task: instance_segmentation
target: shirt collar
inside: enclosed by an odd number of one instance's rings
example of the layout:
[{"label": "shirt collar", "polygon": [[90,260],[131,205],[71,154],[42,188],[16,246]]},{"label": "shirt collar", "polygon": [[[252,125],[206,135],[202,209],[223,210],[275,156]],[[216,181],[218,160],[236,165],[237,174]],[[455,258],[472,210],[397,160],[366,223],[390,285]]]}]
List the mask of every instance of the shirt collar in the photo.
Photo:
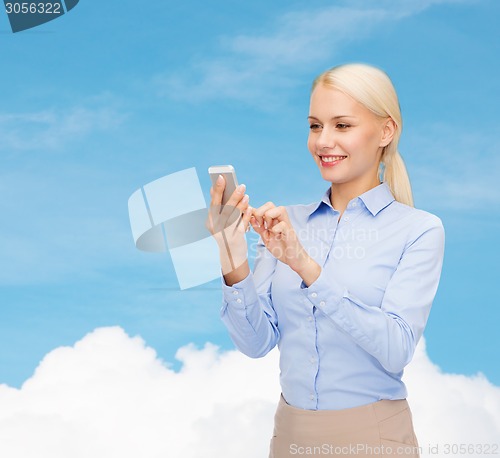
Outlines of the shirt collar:
[{"label": "shirt collar", "polygon": [[[375,216],[384,208],[391,204],[395,199],[387,182],[382,182],[381,184],[369,190],[350,201],[352,202],[358,199],[362,201],[364,205],[371,214]],[[335,211],[332,206],[330,200],[331,186],[324,193],[320,201],[309,205],[307,219],[320,208],[322,204],[327,205]]]}]

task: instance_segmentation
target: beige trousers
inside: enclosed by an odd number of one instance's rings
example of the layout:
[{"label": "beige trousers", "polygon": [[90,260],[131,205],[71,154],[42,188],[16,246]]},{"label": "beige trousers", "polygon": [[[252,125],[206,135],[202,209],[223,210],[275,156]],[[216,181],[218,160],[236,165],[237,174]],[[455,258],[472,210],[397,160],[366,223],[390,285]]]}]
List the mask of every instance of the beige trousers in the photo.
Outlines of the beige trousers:
[{"label": "beige trousers", "polygon": [[275,417],[274,431],[271,441],[269,458],[333,456],[364,458],[373,457],[394,457],[419,458],[419,447],[414,431],[411,412],[406,399],[396,400],[383,400],[357,407],[338,410],[305,410],[288,405],[281,394]]}]

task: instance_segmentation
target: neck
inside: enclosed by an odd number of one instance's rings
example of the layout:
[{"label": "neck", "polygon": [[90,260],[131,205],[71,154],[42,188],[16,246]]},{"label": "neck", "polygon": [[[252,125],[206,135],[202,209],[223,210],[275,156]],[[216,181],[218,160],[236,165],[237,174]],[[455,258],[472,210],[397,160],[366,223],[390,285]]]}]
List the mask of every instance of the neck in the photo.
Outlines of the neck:
[{"label": "neck", "polygon": [[339,218],[341,217],[350,200],[379,185],[380,183],[378,176],[367,179],[342,183],[332,183],[330,200],[333,208],[340,212]]}]

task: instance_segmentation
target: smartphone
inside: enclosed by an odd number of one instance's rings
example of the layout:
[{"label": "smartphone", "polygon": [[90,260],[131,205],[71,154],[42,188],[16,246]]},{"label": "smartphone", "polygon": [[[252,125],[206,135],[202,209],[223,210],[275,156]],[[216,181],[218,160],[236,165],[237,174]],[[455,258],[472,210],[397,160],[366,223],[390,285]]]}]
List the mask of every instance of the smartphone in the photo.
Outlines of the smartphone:
[{"label": "smartphone", "polygon": [[227,202],[232,194],[235,190],[238,184],[234,167],[231,165],[221,165],[217,166],[212,166],[208,168],[208,171],[214,188],[219,174],[224,176],[225,182],[225,188],[223,193],[221,205],[224,206]]}]

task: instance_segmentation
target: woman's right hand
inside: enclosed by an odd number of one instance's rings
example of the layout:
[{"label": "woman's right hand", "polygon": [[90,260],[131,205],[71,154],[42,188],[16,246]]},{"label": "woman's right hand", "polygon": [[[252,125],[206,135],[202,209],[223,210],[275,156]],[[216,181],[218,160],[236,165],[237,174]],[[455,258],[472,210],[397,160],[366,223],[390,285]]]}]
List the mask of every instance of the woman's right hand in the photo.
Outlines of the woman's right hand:
[{"label": "woman's right hand", "polygon": [[245,185],[238,186],[229,199],[225,206],[221,206],[223,192],[225,187],[225,181],[223,176],[219,176],[215,186],[210,188],[211,202],[207,219],[205,223],[206,227],[215,239],[219,247],[222,271],[224,275],[231,272],[240,266],[247,260],[248,250],[245,234],[249,225],[252,209],[249,205],[249,196],[245,194]]}]

